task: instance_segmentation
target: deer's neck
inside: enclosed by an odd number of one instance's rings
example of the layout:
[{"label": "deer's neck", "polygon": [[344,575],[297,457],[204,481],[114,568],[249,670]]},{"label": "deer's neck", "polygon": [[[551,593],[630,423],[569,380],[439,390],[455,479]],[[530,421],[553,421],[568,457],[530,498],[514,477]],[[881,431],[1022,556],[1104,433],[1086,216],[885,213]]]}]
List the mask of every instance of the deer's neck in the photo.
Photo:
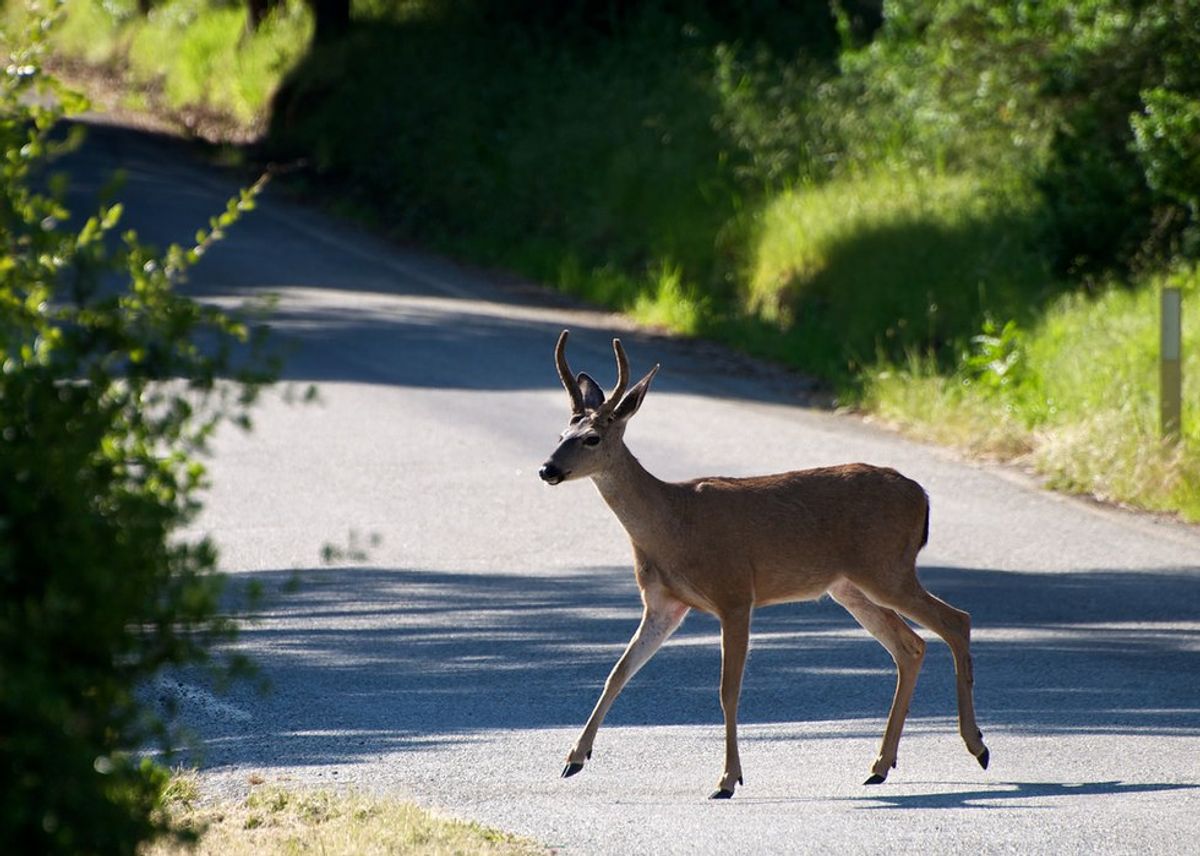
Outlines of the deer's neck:
[{"label": "deer's neck", "polygon": [[645,549],[652,549],[654,544],[680,525],[681,517],[676,508],[677,498],[672,485],[657,478],[647,471],[623,444],[612,466],[592,476],[593,481],[604,499],[626,530],[634,544]]}]

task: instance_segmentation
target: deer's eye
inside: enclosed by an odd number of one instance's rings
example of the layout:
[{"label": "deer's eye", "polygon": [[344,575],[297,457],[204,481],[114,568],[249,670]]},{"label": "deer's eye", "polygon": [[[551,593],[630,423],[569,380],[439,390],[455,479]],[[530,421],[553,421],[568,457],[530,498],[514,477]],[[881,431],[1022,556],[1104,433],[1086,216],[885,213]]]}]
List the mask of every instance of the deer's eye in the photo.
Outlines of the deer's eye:
[{"label": "deer's eye", "polygon": [[599,445],[602,439],[597,435],[589,435],[583,439],[583,444],[586,446],[593,447]]}]

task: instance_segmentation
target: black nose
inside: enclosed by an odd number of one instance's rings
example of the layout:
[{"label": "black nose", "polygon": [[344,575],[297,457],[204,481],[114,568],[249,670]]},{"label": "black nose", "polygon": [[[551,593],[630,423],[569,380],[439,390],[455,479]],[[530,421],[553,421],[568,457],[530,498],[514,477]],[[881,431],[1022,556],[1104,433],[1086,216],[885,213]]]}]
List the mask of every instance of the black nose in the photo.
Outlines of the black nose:
[{"label": "black nose", "polygon": [[539,471],[539,475],[542,480],[550,484],[557,484],[563,480],[563,473],[554,463],[545,463]]}]

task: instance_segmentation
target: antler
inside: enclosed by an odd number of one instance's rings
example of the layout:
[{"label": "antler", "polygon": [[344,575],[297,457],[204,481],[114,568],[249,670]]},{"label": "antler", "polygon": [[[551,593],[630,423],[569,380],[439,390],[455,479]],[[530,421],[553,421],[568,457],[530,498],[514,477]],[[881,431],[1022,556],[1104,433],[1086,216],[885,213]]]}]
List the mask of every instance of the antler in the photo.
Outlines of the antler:
[{"label": "antler", "polygon": [[620,401],[625,392],[629,377],[629,366],[627,357],[619,339],[614,337],[613,345],[618,371],[618,376],[616,385],[605,403],[604,407],[609,410],[613,409]]},{"label": "antler", "polygon": [[573,414],[582,414],[584,410],[583,396],[578,383],[570,369],[565,356],[565,346],[570,331],[564,329],[560,335],[555,348],[555,361],[561,382],[571,398]]},{"label": "antler", "polygon": [[[567,362],[565,354],[565,348],[569,333],[565,328],[560,335],[555,348],[555,360],[559,376],[563,386],[571,397],[573,414],[582,414],[586,410],[583,394],[579,384]],[[629,366],[627,357],[619,339],[613,338],[613,348],[617,364],[618,374],[616,384],[611,394],[598,409],[605,412],[610,411],[619,403],[627,388],[629,377]]]}]

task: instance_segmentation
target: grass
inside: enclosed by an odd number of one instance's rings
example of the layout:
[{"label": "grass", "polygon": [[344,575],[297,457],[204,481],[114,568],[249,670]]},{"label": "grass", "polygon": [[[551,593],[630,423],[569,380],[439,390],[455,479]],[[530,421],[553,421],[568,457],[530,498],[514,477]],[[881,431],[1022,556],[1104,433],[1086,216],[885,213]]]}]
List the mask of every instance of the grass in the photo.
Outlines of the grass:
[{"label": "grass", "polygon": [[303,0],[284,0],[253,33],[247,32],[245,4],[214,4],[204,0],[173,0],[155,5],[145,19],[137,13],[135,0],[65,0],[65,19],[52,38],[57,50],[93,65],[123,68],[132,83],[150,93],[169,111],[205,111],[227,117],[235,124],[251,127],[261,122],[282,76],[303,56],[312,34],[312,15]]},{"label": "grass", "polygon": [[[1012,337],[1014,382],[1006,384],[986,373],[942,372],[922,359],[912,359],[904,368],[878,366],[864,393],[865,408],[919,436],[979,454],[1023,462],[1043,474],[1053,488],[1156,511],[1175,512],[1187,521],[1200,522],[1200,335],[1195,303],[1200,297],[1200,268],[1184,268],[1174,273],[1149,276],[1132,288],[1109,283],[1094,296],[1074,292],[1056,299],[1033,327]],[[1184,299],[1184,426],[1178,442],[1164,442],[1159,434],[1158,391],[1159,290],[1165,283],[1180,286]]]},{"label": "grass", "polygon": [[174,108],[197,105],[228,113],[245,125],[260,118],[281,77],[299,57],[311,34],[311,18],[305,6],[297,0],[282,4],[252,35],[246,32],[246,6],[240,5],[207,9],[201,0],[177,0],[160,8],[131,37],[128,53],[131,72],[144,81],[160,79],[167,102]]},{"label": "grass", "polygon": [[882,359],[900,361],[913,342],[921,342],[946,363],[954,358],[956,345],[978,330],[988,312],[1027,317],[1049,296],[1053,285],[1031,239],[1033,212],[1024,200],[1030,195],[997,186],[976,175],[881,171],[839,177],[821,184],[787,191],[771,198],[763,209],[745,282],[744,309],[747,314],[787,334],[792,361],[825,377],[844,378],[852,384],[862,368]]},{"label": "grass", "polygon": [[198,841],[165,839],[143,849],[141,856],[206,856],[271,856],[275,854],[321,854],[325,856],[363,856],[402,853],[418,856],[449,856],[453,854],[488,854],[492,856],[530,856],[549,852],[531,841],[463,821],[442,818],[413,805],[386,798],[325,790],[297,789],[258,784],[243,801],[204,802],[196,774],[181,773],[174,776],[165,795],[163,809],[178,828],[189,836],[198,834]]},{"label": "grass", "polygon": [[[52,42],[57,49],[75,58],[94,65],[111,63],[121,50],[121,41],[119,23],[133,14],[133,2],[123,3],[119,0],[113,5],[104,5],[93,0],[67,0],[63,4],[66,14],[52,34]],[[10,17],[22,8],[20,4],[11,4],[6,11]]]}]

